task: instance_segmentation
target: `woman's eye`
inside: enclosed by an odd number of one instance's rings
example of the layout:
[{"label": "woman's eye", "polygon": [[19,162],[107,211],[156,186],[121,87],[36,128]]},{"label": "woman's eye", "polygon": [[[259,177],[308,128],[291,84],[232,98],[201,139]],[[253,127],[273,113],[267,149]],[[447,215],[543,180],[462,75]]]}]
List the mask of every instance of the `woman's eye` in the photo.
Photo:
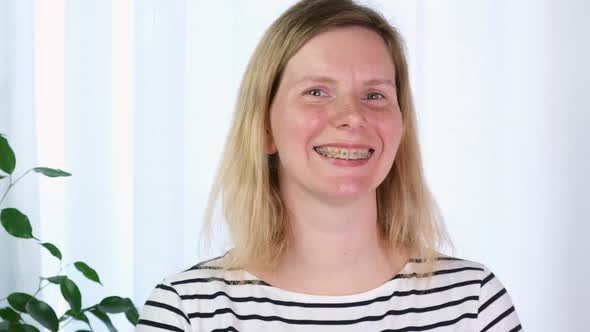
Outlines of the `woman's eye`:
[{"label": "woman's eye", "polygon": [[369,93],[366,99],[370,100],[374,100],[385,99],[385,96],[383,94],[379,93]]},{"label": "woman's eye", "polygon": [[305,92],[305,94],[314,96],[319,97],[326,96],[327,94],[323,91],[319,89],[310,89]]}]

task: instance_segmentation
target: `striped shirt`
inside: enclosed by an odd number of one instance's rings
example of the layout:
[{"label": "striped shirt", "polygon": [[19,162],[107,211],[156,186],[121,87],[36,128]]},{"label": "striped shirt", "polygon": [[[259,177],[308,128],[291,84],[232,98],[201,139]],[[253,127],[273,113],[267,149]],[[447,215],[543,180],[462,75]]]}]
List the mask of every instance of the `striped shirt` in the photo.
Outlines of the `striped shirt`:
[{"label": "striped shirt", "polygon": [[[220,257],[202,262],[187,270],[164,278],[151,293],[143,308],[136,330],[140,332],[173,331],[328,331],[484,331],[521,331],[522,327],[509,295],[499,279],[483,264],[467,260],[442,256],[437,259],[435,273],[428,284],[424,283],[424,275],[419,272],[423,259],[411,258],[401,271],[387,282],[376,288],[359,294],[338,296],[302,294],[272,286],[244,270],[231,271],[221,269],[214,264]],[[235,281],[246,281],[240,285]]]}]

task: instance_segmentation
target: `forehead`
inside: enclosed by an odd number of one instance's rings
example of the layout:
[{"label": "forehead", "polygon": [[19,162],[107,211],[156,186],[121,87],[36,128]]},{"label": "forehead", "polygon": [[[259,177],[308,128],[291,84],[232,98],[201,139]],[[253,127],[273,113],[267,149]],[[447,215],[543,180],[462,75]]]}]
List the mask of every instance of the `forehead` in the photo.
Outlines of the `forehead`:
[{"label": "forehead", "polygon": [[296,80],[301,77],[311,74],[325,75],[336,78],[351,75],[367,78],[373,76],[394,78],[395,72],[394,64],[390,53],[382,37],[375,31],[359,26],[349,26],[332,28],[322,32],[307,41],[288,62],[285,71],[285,80]]}]

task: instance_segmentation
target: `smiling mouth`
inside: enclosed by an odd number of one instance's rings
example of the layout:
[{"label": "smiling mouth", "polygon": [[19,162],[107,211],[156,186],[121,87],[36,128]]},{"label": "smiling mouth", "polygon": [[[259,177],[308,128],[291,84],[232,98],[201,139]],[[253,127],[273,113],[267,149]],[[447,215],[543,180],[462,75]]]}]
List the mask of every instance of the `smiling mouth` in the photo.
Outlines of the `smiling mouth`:
[{"label": "smiling mouth", "polygon": [[370,158],[374,151],[375,150],[371,148],[367,149],[349,149],[345,148],[325,147],[320,147],[318,146],[313,148],[317,153],[321,155],[329,158],[345,160],[365,160]]}]

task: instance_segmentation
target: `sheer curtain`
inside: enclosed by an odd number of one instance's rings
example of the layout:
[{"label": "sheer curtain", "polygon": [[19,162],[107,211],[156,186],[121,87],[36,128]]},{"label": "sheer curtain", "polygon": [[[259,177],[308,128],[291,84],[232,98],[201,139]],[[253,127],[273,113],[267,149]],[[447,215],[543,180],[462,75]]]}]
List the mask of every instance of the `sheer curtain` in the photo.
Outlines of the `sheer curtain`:
[{"label": "sheer curtain", "polygon": [[[241,76],[252,51],[267,26],[294,1],[219,2],[207,1],[122,0],[104,1],[0,1],[0,132],[6,134],[17,155],[17,176],[34,166],[58,167],[73,173],[71,178],[49,179],[30,174],[15,186],[3,207],[17,207],[29,216],[36,236],[61,247],[66,263],[82,259],[98,271],[105,287],[95,286],[72,270],[68,272],[82,289],[83,305],[91,305],[109,295],[129,296],[141,307],[149,292],[162,278],[207,258],[197,255],[197,237],[207,196],[224,143]],[[484,262],[499,276],[510,292],[525,329],[533,331],[581,330],[590,292],[584,281],[590,270],[587,258],[590,210],[586,203],[590,194],[590,151],[586,124],[590,122],[584,94],[590,82],[590,48],[584,37],[590,26],[586,19],[590,4],[583,1],[375,1],[363,1],[382,12],[405,36],[428,180],[440,205],[456,247],[455,256]],[[57,261],[31,241],[16,240],[0,230],[0,299],[12,291],[35,292],[38,275],[50,276],[57,271]],[[121,314],[112,318],[121,331],[133,330]],[[230,245],[221,228],[216,251],[221,252]],[[47,300],[60,298],[59,290],[47,289],[40,294]],[[52,302],[65,311],[66,302]]]}]

